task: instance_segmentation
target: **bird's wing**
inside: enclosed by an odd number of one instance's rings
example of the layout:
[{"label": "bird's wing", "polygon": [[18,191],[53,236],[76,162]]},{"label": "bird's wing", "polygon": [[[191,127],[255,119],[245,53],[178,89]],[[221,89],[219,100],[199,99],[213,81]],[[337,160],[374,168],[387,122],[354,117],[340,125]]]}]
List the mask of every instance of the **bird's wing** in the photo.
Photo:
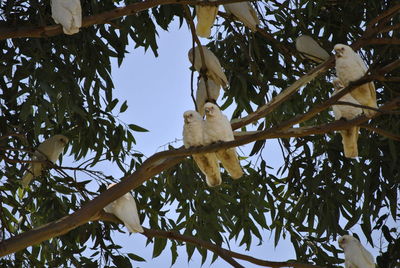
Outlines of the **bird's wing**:
[{"label": "bird's wing", "polygon": [[374,259],[371,253],[362,246],[360,242],[359,245],[359,246],[364,262],[365,260],[365,268],[374,268],[375,266]]},{"label": "bird's wing", "polygon": [[209,72],[211,77],[214,81],[214,82],[223,86],[223,87],[227,87],[229,84],[226,76],[222,69],[221,65],[218,59],[211,51],[203,49],[206,60],[206,63],[208,71]]},{"label": "bird's wing", "polygon": [[193,159],[194,159],[199,168],[206,177],[206,181],[208,186],[213,187],[220,185],[222,181],[220,171],[219,165],[217,157],[215,153],[208,153],[204,154],[195,154],[193,155]]},{"label": "bird's wing", "polygon": [[224,149],[217,152],[217,157],[221,162],[221,163],[233,179],[237,179],[243,176],[243,171],[240,164],[235,148],[231,148],[227,149]]},{"label": "bird's wing", "polygon": [[364,62],[361,57],[358,53],[353,51],[354,53],[353,59],[357,64],[361,70],[363,70],[364,75],[367,72],[368,68]]},{"label": "bird's wing", "polygon": [[[206,102],[207,96],[206,87],[205,83],[203,79],[200,79],[198,85],[198,87],[196,93],[196,103],[198,111],[201,115],[202,116],[204,116],[205,112],[204,110],[204,106]],[[209,89],[210,91],[210,88]]]}]

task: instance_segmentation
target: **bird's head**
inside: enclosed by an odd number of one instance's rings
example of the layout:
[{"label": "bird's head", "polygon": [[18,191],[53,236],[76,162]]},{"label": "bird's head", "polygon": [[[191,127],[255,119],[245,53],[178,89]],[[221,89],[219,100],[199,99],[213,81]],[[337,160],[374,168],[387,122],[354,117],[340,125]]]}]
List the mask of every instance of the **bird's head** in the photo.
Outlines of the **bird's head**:
[{"label": "bird's head", "polygon": [[217,105],[214,104],[210,102],[207,102],[204,106],[204,110],[207,118],[215,116],[220,112],[220,110]]},{"label": "bird's head", "polygon": [[201,115],[197,112],[192,110],[188,110],[190,111],[186,111],[183,115],[184,119],[184,121],[186,124],[196,121],[201,121],[202,119]]},{"label": "bird's head", "polygon": [[353,51],[351,47],[343,44],[336,44],[334,47],[335,54],[335,58],[346,57],[348,57],[352,51]]},{"label": "bird's head", "polygon": [[66,136],[59,134],[56,135],[55,136],[54,134],[53,139],[55,139],[55,141],[64,147],[65,146],[66,146],[69,141],[69,140]]},{"label": "bird's head", "polygon": [[343,249],[350,246],[351,245],[359,243],[359,241],[354,237],[350,235],[345,235],[341,237],[340,237],[338,241],[339,247],[341,247]]}]

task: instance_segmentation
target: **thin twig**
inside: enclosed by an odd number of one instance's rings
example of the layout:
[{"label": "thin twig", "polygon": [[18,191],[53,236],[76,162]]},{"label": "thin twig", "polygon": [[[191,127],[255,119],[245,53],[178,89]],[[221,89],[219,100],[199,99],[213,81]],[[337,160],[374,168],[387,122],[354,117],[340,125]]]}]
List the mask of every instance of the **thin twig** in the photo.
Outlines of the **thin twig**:
[{"label": "thin twig", "polygon": [[388,138],[393,140],[400,141],[400,135],[397,135],[391,132],[378,128],[368,125],[363,124],[359,126],[363,128],[364,128],[370,131],[370,132],[374,132],[382,136],[384,136]]}]

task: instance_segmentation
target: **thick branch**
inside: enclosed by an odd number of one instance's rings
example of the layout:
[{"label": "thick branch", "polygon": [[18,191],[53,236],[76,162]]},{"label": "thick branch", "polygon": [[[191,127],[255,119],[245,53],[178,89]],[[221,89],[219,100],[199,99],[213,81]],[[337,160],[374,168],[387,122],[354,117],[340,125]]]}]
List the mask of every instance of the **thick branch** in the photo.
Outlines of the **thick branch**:
[{"label": "thick branch", "polygon": [[[49,239],[53,237],[62,235],[75,228],[86,223],[96,217],[98,212],[102,210],[106,205],[120,197],[129,191],[139,186],[144,182],[162,171],[171,167],[179,163],[185,156],[197,153],[212,152],[249,143],[257,140],[281,137],[294,137],[325,133],[329,131],[338,130],[349,128],[356,124],[360,124],[368,120],[365,116],[361,116],[353,120],[346,122],[336,122],[308,129],[304,128],[299,133],[294,129],[281,132],[275,132],[279,127],[268,129],[264,131],[240,138],[234,141],[211,145],[198,148],[172,150],[156,153],[145,161],[139,169],[132,174],[122,179],[122,181],[99,195],[80,209],[70,215],[40,227],[12,237],[0,243],[0,256],[4,256]],[[400,107],[400,96],[380,108],[384,111],[395,108]]]},{"label": "thick branch", "polygon": [[[242,2],[245,0],[219,0],[214,2],[189,0],[146,0],[148,1],[139,2],[128,5],[124,7],[118,8],[98,14],[83,18],[82,23],[82,29],[97,24],[104,24],[121,17],[134,14],[161,5],[175,4],[190,5],[217,5],[238,2]],[[58,35],[63,33],[61,25],[47,25],[45,26],[28,26],[14,27],[12,26],[0,28],[0,41],[9,38],[25,38],[29,37],[40,38]]]}]

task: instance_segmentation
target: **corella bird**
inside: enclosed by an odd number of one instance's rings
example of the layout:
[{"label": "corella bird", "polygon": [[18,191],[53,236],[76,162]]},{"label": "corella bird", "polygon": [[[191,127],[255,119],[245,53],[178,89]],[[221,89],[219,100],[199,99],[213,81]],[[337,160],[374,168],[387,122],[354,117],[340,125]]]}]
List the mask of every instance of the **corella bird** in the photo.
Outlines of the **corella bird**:
[{"label": "corella bird", "polygon": [[303,56],[315,62],[320,63],[324,61],[330,57],[329,53],[325,50],[311,37],[307,35],[304,35],[297,37],[295,42],[296,48],[301,54]]},{"label": "corella bird", "polygon": [[238,20],[242,22],[249,28],[253,31],[257,31],[257,25],[261,23],[260,22],[256,12],[249,2],[236,2],[238,3],[225,4],[224,7],[227,13],[230,13],[234,15]]},{"label": "corella bird", "polygon": [[[196,32],[198,36],[202,37],[207,38],[210,36],[212,27],[216,18],[218,11],[218,6],[196,6],[196,13],[197,19]],[[209,0],[211,2],[216,0]]]},{"label": "corella bird", "polygon": [[196,95],[196,102],[197,108],[202,117],[203,115],[204,117],[204,106],[206,102],[213,102],[215,103],[219,96],[220,92],[220,88],[219,86],[215,84],[213,80],[209,79],[207,81],[208,88],[206,88],[206,83],[204,79],[205,78],[200,77],[198,81]]},{"label": "corella bird", "polygon": [[345,235],[340,237],[338,241],[339,246],[344,250],[345,258],[345,268],[375,268],[375,265],[373,257],[370,252],[367,251],[356,238],[350,235]]},{"label": "corella bird", "polygon": [[[360,127],[356,126],[345,130],[341,130],[340,133],[342,137],[342,141],[344,150],[344,153],[347,158],[358,157],[358,148],[357,143]],[[348,105],[333,105],[332,107],[336,120],[343,119],[350,120],[362,114],[362,109],[360,108]],[[333,84],[335,89],[333,95],[334,95],[341,91],[344,87],[341,81],[337,78],[333,79]],[[351,96],[351,94],[347,94],[342,97],[338,100],[340,101],[352,103],[360,105],[358,101]]]},{"label": "corella bird", "polygon": [[[204,139],[205,145],[217,142],[223,141],[225,142],[234,140],[234,135],[230,123],[228,119],[220,110],[215,104],[207,102],[204,107],[206,116],[204,127]],[[229,148],[220,150],[216,152],[217,157],[221,162],[223,166],[228,172],[233,179],[238,179],[243,175],[243,171],[240,164],[235,148]]]},{"label": "corella bird", "polygon": [[[188,55],[189,60],[193,64],[195,69],[200,73],[203,66],[202,64],[202,60],[200,52],[200,48],[202,49],[204,56],[205,66],[207,69],[206,76],[207,74],[208,79],[212,79],[217,85],[225,88],[229,86],[227,78],[224,73],[222,69],[221,65],[217,57],[205,46],[195,47],[193,52],[193,48],[189,50]],[[193,63],[194,60],[194,65]]]},{"label": "corella bird", "polygon": [[57,24],[61,24],[63,28],[63,31],[65,34],[72,35],[79,32],[79,30],[82,24],[82,13],[80,0],[51,0],[51,5],[52,17]]},{"label": "corella bird", "polygon": [[[104,207],[105,212],[114,214],[117,218],[121,220],[127,228],[129,232],[134,233],[138,232],[143,233],[144,231],[141,225],[137,209],[136,203],[133,197],[130,193],[126,193],[126,194]],[[108,185],[107,189],[114,187],[115,183]]]},{"label": "corella bird", "polygon": [[[367,71],[367,67],[361,58],[358,53],[354,52],[352,48],[346,45],[341,44],[337,44],[334,46],[336,63],[335,62],[336,73],[338,77],[342,82],[345,87],[351,82],[359,79],[364,76]],[[368,83],[364,84],[351,91],[351,95],[362,105],[371,107],[373,108],[377,108],[376,96],[376,92],[375,87],[373,81]],[[376,112],[370,109],[362,109],[367,117],[371,118]]]},{"label": "corella bird", "polygon": [[[46,140],[38,146],[37,150],[35,150],[32,160],[37,161],[46,161],[46,160],[50,161],[54,164],[57,160],[64,149],[68,142],[68,138],[62,135],[58,134],[53,136]],[[41,175],[43,169],[46,165],[46,163],[35,162],[31,164],[28,169],[28,170],[24,175],[22,179],[21,183],[24,188],[27,187],[32,179]]]},{"label": "corella bird", "polygon": [[[190,110],[185,112],[183,116],[184,118],[183,139],[185,148],[195,147],[204,145],[204,122],[200,114],[195,111]],[[217,157],[215,153],[206,153],[202,154],[193,154],[192,156],[199,168],[206,177],[206,181],[209,186],[212,187],[220,185],[222,181],[220,173],[220,169]]]}]

